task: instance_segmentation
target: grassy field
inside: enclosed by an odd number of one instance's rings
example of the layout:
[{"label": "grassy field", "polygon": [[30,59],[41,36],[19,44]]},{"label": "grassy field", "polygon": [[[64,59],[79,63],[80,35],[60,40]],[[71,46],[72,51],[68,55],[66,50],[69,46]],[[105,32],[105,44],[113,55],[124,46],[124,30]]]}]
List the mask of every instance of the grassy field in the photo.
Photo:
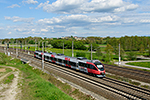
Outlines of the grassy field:
[{"label": "grassy field", "polygon": [[150,68],[150,62],[131,62],[129,63],[125,63],[127,64],[137,66],[145,67]]},{"label": "grassy field", "polygon": [[[88,95],[86,95],[82,93],[77,89],[74,89],[69,85],[58,80],[54,77],[51,75],[44,73],[40,70],[32,67],[27,64],[22,64],[20,60],[16,59],[12,59],[12,58],[7,56],[3,53],[0,53],[0,65],[5,66],[11,66],[16,68],[20,70],[22,74],[21,76],[22,78],[21,82],[19,83],[20,89],[21,87],[22,92],[20,96],[21,96],[21,100],[73,100],[72,96],[77,98],[81,100],[92,100],[92,97]],[[13,80],[14,76],[12,74],[5,79],[5,83],[9,83]],[[5,72],[9,72],[11,71],[10,69],[6,69],[7,71]]]},{"label": "grassy field", "polygon": [[[92,56],[93,58],[92,59],[97,59],[101,61],[102,63],[113,64],[113,62],[117,62],[119,58],[118,59],[118,54],[117,56],[114,52],[111,57],[112,57],[112,60],[110,61],[108,54],[105,53],[105,51],[106,45],[99,45],[101,49],[102,55],[103,56],[99,56],[99,58],[95,51],[93,51]],[[78,52],[79,53],[81,53],[85,56],[82,56],[88,58],[86,59],[91,59],[91,55],[91,51],[85,50],[75,50],[74,48],[74,57],[77,57]],[[51,48],[46,48],[46,50],[44,51],[59,53],[63,53],[63,49]],[[121,60],[127,61],[132,59],[130,59],[131,57],[127,54],[131,53],[128,51],[127,50],[122,58],[121,56]],[[64,49],[64,54],[67,56],[72,56],[72,49]],[[142,54],[138,51],[134,51],[136,57],[136,55],[149,55],[146,53],[142,53]],[[26,50],[36,51],[35,50],[35,46],[33,45],[28,49],[27,50],[28,45],[26,48]],[[42,50],[42,48],[38,48],[37,46],[36,50]],[[136,58],[135,58],[131,60],[136,60]],[[24,49],[25,49],[24,45],[23,48]]]},{"label": "grassy field", "polygon": [[[78,52],[83,53],[84,53],[86,58],[91,59],[90,54],[91,56],[91,51],[85,50],[75,50],[74,48],[74,57],[76,57],[76,55]],[[46,51],[49,52],[62,53],[63,55],[63,49],[51,48],[46,48],[45,52]],[[68,56],[72,56],[72,49],[64,49],[64,55]],[[34,46],[30,46],[30,48],[28,49],[27,48],[26,46],[26,50],[31,50],[31,51],[35,51],[35,47]],[[93,53],[93,59],[98,59],[98,57],[95,53],[94,51]],[[105,47],[101,47],[102,52],[104,52]],[[36,50],[42,50],[42,48],[36,48]],[[21,48],[24,49],[25,49],[25,47]],[[17,48],[21,49],[18,47],[17,47]],[[100,59],[102,58],[101,56]],[[16,48],[15,46],[14,48]],[[11,46],[11,48],[12,48],[12,47]]]}]

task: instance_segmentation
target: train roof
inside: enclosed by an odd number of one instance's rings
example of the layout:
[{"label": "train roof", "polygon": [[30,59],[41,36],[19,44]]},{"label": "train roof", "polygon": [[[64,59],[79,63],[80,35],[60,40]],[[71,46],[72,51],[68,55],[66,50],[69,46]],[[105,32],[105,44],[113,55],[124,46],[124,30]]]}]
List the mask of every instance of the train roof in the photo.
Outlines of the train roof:
[{"label": "train roof", "polygon": [[[76,57],[78,58],[74,57],[66,56],[63,54],[59,53],[57,54],[53,52],[47,53],[49,52],[44,52],[44,55],[48,55],[46,56],[51,55],[55,55],[56,58],[60,58],[64,59],[67,58],[71,60],[69,61],[75,62],[79,61],[80,62],[85,62],[83,63],[89,62],[93,63],[100,62],[99,60],[90,60],[84,57]],[[41,53],[43,51],[36,50],[35,52]]]},{"label": "train roof", "polygon": [[87,58],[83,57],[77,57],[78,60],[87,60]]},{"label": "train roof", "polygon": [[64,54],[58,53],[57,56],[64,56]]},{"label": "train roof", "polygon": [[43,52],[38,50],[37,50],[34,52]]}]

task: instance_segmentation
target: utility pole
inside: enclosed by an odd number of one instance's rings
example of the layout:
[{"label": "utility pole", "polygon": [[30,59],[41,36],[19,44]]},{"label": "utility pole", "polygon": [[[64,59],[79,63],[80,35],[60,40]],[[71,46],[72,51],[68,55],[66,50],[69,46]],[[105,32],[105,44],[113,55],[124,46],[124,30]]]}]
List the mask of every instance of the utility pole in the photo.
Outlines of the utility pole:
[{"label": "utility pole", "polygon": [[120,42],[119,44],[119,60],[118,65],[120,65],[120,59],[121,61],[120,52]]},{"label": "utility pole", "polygon": [[8,56],[10,56],[9,47],[9,41],[7,44],[7,52]]},{"label": "utility pole", "polygon": [[63,55],[64,53],[64,41],[63,43]]},{"label": "utility pole", "polygon": [[16,41],[16,59],[18,57],[18,53],[17,44],[17,39]]},{"label": "utility pole", "polygon": [[38,51],[40,46],[40,41],[38,44]]},{"label": "utility pole", "polygon": [[72,57],[74,57],[73,48],[74,50],[73,45],[73,40],[72,43]]},{"label": "utility pole", "polygon": [[92,42],[91,44],[91,62],[92,60]]},{"label": "utility pole", "polygon": [[13,42],[13,53],[14,51],[14,40]]},{"label": "utility pole", "polygon": [[44,53],[43,42],[42,43],[42,68],[44,71]]},{"label": "utility pole", "polygon": [[35,52],[36,50],[36,39],[35,41]]},{"label": "utility pole", "polygon": [[45,52],[46,50],[46,40],[45,42]]},{"label": "utility pole", "polygon": [[4,46],[5,44],[4,48],[5,56],[6,54],[6,43],[4,41]]},{"label": "utility pole", "polygon": [[25,42],[25,54],[26,52],[26,40]]}]

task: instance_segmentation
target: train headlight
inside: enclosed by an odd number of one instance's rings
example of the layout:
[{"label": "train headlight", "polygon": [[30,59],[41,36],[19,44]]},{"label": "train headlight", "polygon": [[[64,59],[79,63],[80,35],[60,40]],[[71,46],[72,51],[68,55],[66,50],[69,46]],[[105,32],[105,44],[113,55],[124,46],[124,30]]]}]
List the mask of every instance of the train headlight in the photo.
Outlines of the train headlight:
[{"label": "train headlight", "polygon": [[102,71],[101,75],[105,75],[104,71],[103,73]]}]

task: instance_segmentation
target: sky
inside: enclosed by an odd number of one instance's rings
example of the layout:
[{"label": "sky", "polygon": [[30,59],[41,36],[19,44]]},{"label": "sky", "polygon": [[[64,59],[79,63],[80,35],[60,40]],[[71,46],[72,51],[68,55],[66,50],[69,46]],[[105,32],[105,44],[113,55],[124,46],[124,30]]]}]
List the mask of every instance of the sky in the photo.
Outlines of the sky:
[{"label": "sky", "polygon": [[87,37],[91,36],[104,37],[110,36],[111,37],[134,36],[150,36],[150,0],[48,0],[50,1],[44,0],[0,0],[0,39],[11,38],[22,38],[31,36],[34,37],[42,37],[53,38],[69,36]]}]

